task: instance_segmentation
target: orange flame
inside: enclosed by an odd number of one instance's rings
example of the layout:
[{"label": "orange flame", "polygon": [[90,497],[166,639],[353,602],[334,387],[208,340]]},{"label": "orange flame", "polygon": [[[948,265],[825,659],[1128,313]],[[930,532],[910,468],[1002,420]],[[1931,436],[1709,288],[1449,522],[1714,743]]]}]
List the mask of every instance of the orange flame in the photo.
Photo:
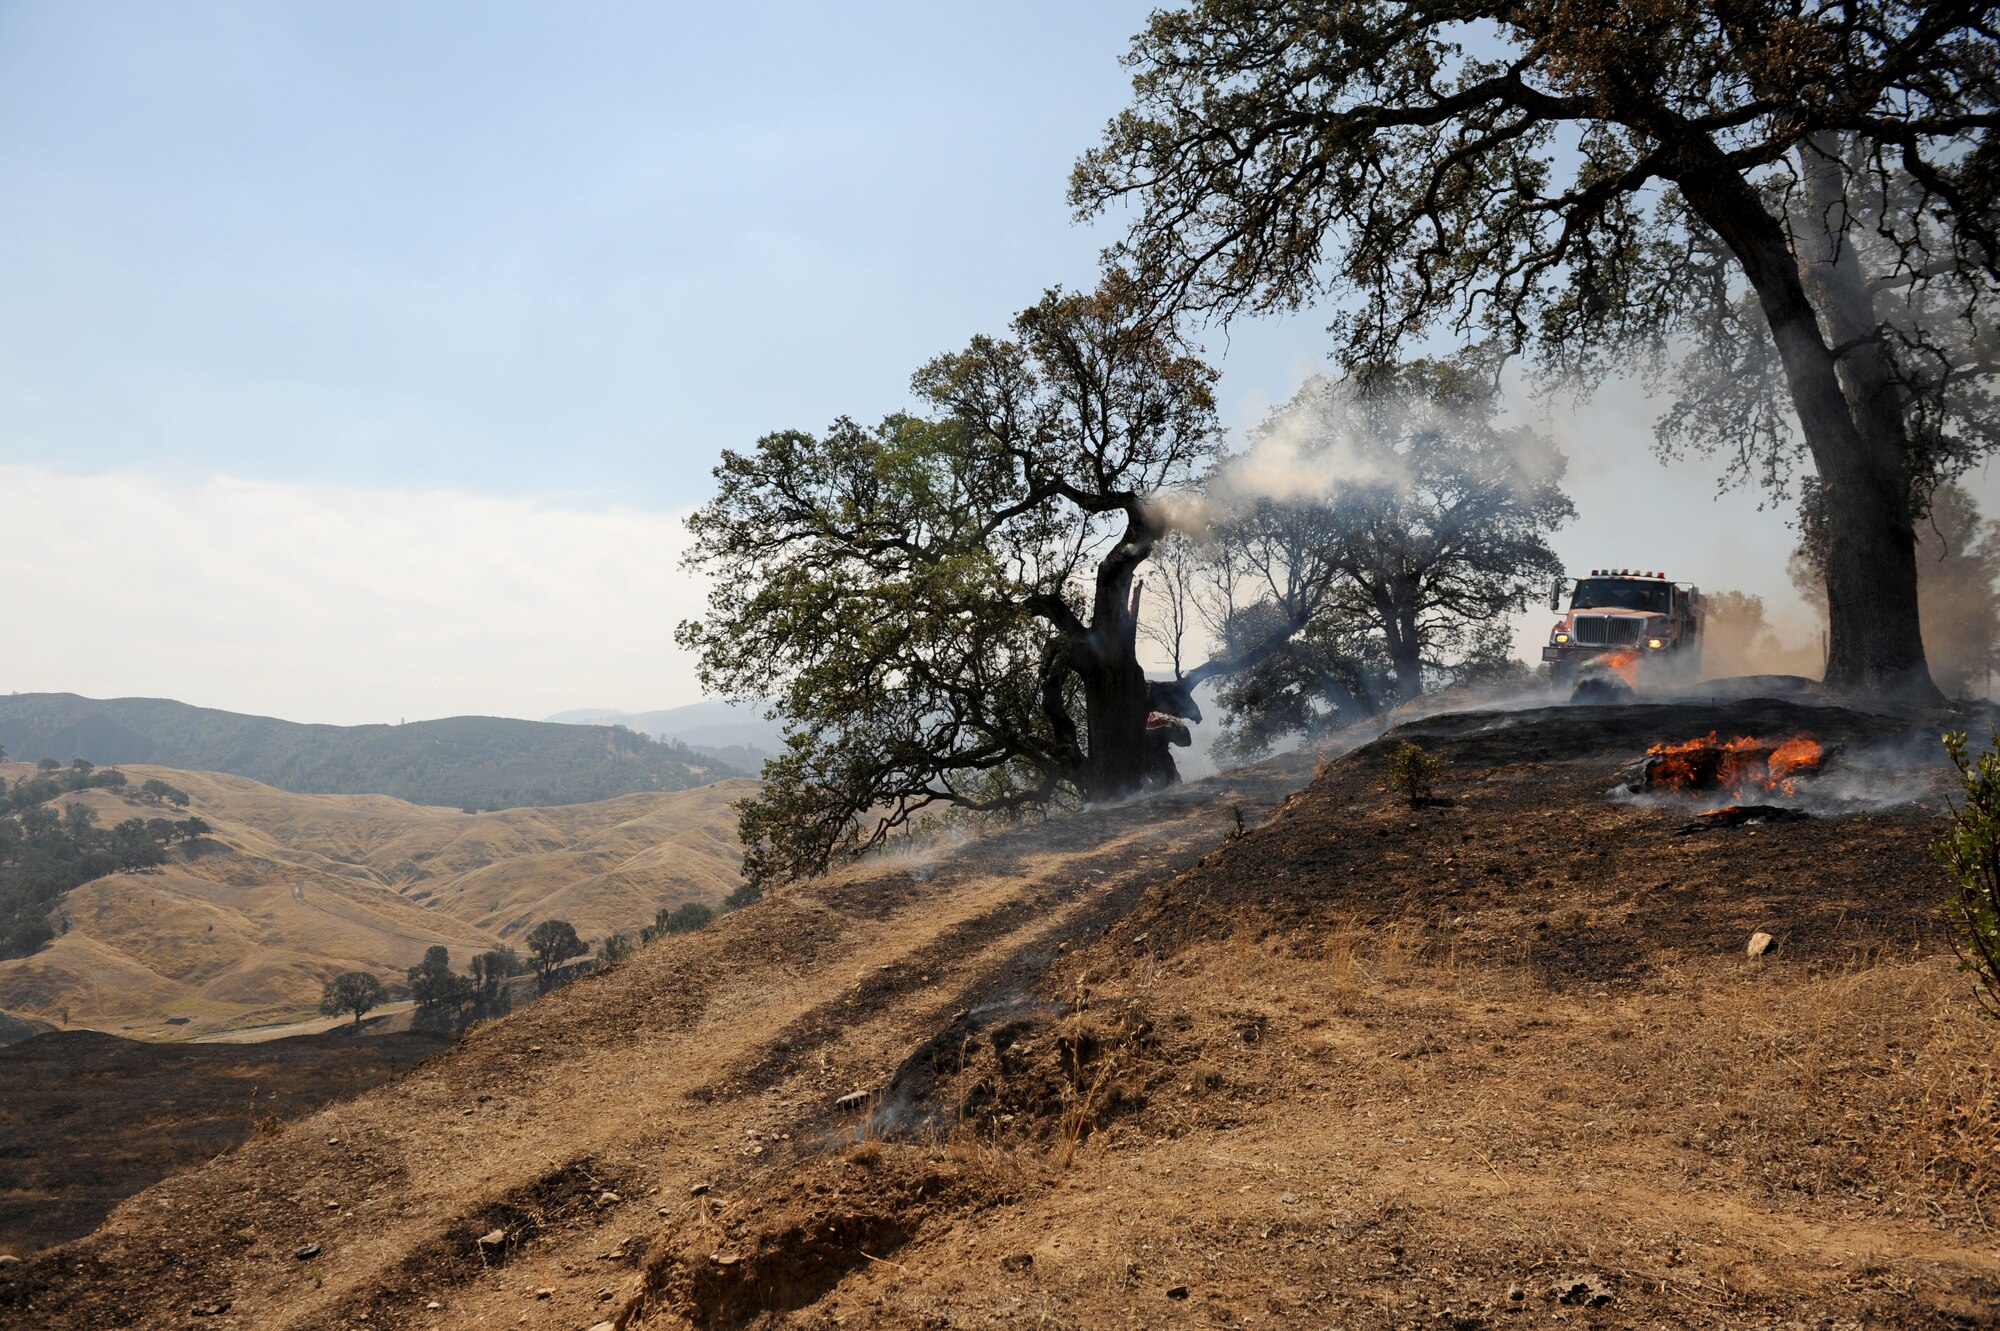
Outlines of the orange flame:
[{"label": "orange flame", "polygon": [[1637,689],[1643,656],[1636,648],[1606,653],[1595,658],[1593,664],[1598,667],[1613,672],[1628,686]]},{"label": "orange flame", "polygon": [[1760,793],[1797,794],[1799,777],[1815,774],[1826,760],[1826,750],[1812,735],[1802,733],[1778,740],[1738,737],[1722,743],[1716,732],[1679,744],[1658,743],[1648,749],[1645,781],[1649,788],[1681,792],[1722,791],[1737,799]]}]

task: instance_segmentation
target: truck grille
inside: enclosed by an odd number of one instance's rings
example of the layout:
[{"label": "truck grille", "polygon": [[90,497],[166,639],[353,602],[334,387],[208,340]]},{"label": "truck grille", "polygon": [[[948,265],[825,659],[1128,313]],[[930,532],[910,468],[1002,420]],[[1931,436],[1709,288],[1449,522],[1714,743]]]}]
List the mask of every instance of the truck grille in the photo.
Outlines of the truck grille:
[{"label": "truck grille", "polygon": [[1579,615],[1573,618],[1574,641],[1580,646],[1636,646],[1643,640],[1644,620],[1635,616]]}]

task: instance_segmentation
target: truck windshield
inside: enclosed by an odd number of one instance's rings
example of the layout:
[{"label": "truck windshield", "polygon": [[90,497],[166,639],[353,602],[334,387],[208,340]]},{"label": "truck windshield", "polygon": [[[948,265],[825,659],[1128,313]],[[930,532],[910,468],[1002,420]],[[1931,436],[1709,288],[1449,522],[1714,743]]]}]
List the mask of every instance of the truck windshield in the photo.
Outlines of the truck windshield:
[{"label": "truck windshield", "polygon": [[1668,583],[1649,581],[1644,582],[1611,578],[1588,578],[1579,580],[1570,609],[1621,609],[1666,615],[1670,610],[1671,587]]}]

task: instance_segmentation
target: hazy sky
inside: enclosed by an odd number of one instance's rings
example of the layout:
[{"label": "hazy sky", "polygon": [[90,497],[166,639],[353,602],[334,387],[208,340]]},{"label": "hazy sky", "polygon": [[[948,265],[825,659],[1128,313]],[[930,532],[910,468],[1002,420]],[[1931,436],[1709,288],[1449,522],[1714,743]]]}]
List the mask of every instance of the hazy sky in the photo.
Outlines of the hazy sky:
[{"label": "hazy sky", "polygon": [[[1049,285],[1087,285],[1108,232],[1073,226],[1062,196],[1069,165],[1126,97],[1119,57],[1147,4],[851,5],[100,3],[0,0],[0,206],[9,245],[0,290],[0,688],[162,696],[303,720],[351,722],[476,712],[533,717],[580,705],[654,709],[698,696],[671,630],[700,600],[676,566],[683,514],[706,495],[715,454],[772,430],[894,410],[919,362],[1004,323]],[[1716,505],[1708,467],[1663,470],[1648,454],[1645,404],[1619,391],[1584,415],[1545,421],[1568,444],[1581,520],[1556,541],[1572,564],[1630,563],[1777,597],[1785,593],[1783,520],[1742,497]],[[1252,423],[1323,362],[1322,317],[1210,332],[1230,425]]]}]

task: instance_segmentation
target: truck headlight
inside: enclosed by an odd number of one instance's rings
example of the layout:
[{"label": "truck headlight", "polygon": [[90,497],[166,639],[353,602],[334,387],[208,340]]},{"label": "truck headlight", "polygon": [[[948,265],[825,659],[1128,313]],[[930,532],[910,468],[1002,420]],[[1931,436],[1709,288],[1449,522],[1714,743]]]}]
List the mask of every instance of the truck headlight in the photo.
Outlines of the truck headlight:
[{"label": "truck headlight", "polygon": [[1658,637],[1647,638],[1647,645],[1649,649],[1657,650],[1662,648],[1664,644],[1662,639]]},{"label": "truck headlight", "polygon": [[1565,644],[1569,642],[1569,634],[1565,632],[1556,632],[1553,639],[1556,644]]}]

